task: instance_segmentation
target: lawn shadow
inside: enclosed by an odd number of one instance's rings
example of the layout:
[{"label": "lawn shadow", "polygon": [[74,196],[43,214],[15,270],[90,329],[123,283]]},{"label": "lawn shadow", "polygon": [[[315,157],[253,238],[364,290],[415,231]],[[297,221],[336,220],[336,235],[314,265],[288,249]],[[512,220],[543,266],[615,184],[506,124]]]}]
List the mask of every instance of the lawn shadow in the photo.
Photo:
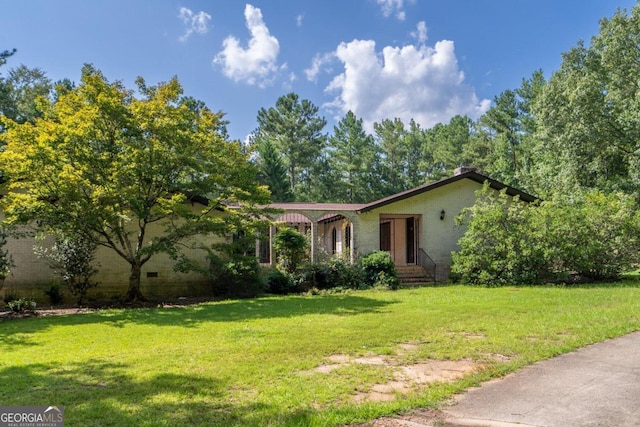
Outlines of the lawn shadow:
[{"label": "lawn shadow", "polygon": [[257,395],[244,399],[247,403],[240,403],[229,390],[234,390],[237,386],[225,379],[163,372],[135,378],[128,373],[138,370],[135,366],[93,360],[87,362],[61,365],[39,364],[8,367],[0,370],[0,383],[5,385],[0,391],[0,401],[10,406],[41,405],[45,406],[56,405],[65,407],[65,425],[75,425],[107,427],[168,425],[173,426],[242,426],[265,425],[303,425],[301,421],[310,419],[314,410],[278,407]]},{"label": "lawn shadow", "polygon": [[0,342],[18,345],[35,345],[27,336],[31,333],[40,332],[54,326],[68,326],[101,323],[120,328],[130,323],[163,326],[178,326],[191,327],[207,322],[224,322],[243,321],[255,319],[287,318],[319,314],[328,314],[342,316],[351,316],[379,312],[395,301],[384,301],[352,294],[345,295],[270,297],[241,300],[234,300],[204,303],[188,306],[107,310],[78,314],[17,319],[0,322]]}]

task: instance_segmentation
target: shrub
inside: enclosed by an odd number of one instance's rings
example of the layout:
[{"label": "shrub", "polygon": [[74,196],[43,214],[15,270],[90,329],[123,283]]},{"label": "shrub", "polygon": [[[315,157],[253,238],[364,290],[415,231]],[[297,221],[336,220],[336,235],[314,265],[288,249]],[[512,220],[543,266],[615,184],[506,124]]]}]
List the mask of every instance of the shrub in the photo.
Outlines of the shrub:
[{"label": "shrub", "polygon": [[329,288],[342,287],[357,289],[366,287],[364,283],[364,276],[360,264],[353,264],[340,258],[332,257],[327,265],[327,272],[326,279]]},{"label": "shrub", "polygon": [[541,283],[553,278],[548,259],[549,254],[545,245],[544,230],[538,230],[542,218],[536,217],[534,207],[509,196],[503,191],[498,193],[486,187],[479,194],[475,205],[462,211],[456,220],[459,225],[467,224],[467,231],[459,241],[460,251],[453,254],[452,273],[459,275],[462,281],[471,284],[498,286],[509,284]]},{"label": "shrub", "polygon": [[326,290],[336,288],[343,288],[358,289],[366,287],[364,284],[362,270],[360,264],[353,264],[339,257],[332,257],[328,261],[304,265],[296,276],[296,287],[299,291],[304,292],[314,288],[320,290]]},{"label": "shrub", "polygon": [[36,302],[31,300],[21,299],[17,299],[10,301],[7,305],[10,310],[16,313],[22,313],[33,312],[36,307]]},{"label": "shrub", "polygon": [[4,303],[7,305],[12,301],[20,299],[20,298],[17,293],[16,293],[13,291],[6,291],[4,296],[3,299]]},{"label": "shrub", "polygon": [[312,289],[327,289],[331,286],[328,278],[330,273],[327,263],[306,263],[301,269],[296,280],[298,289],[299,287],[303,292]]},{"label": "shrub", "polygon": [[49,299],[50,305],[57,305],[62,303],[64,299],[64,294],[59,284],[52,284],[48,289],[43,292]]},{"label": "shrub", "polygon": [[51,248],[44,248],[40,246],[36,248],[36,254],[48,260],[53,269],[61,276],[63,281],[69,288],[71,294],[77,297],[77,304],[81,305],[89,290],[99,284],[91,279],[99,271],[92,265],[95,257],[96,244],[86,237],[79,234],[73,234],[71,235],[62,235],[57,237],[54,244]]},{"label": "shrub", "polygon": [[12,257],[10,253],[4,247],[7,242],[7,237],[8,235],[4,227],[0,227],[0,288],[1,290],[4,284],[4,280],[9,274],[12,267],[14,266]]},{"label": "shrub", "polygon": [[369,287],[374,286],[385,286],[391,289],[397,289],[400,283],[397,274],[394,263],[389,253],[384,251],[377,251],[368,254],[361,258],[360,263],[362,268],[363,280],[364,284]]},{"label": "shrub", "polygon": [[294,285],[291,277],[287,273],[283,272],[278,269],[271,269],[267,275],[265,279],[267,287],[267,292],[274,294],[284,295],[290,293],[294,290]]},{"label": "shrub", "polygon": [[278,261],[278,264],[287,272],[292,273],[297,270],[306,255],[307,240],[304,235],[290,228],[284,228],[278,232],[274,238],[274,247]]},{"label": "shrub", "polygon": [[480,193],[475,206],[463,210],[457,221],[468,226],[466,233],[459,241],[460,251],[453,254],[452,273],[459,276],[465,283],[492,286],[512,284],[539,284],[551,281],[561,281],[577,275],[595,280],[607,280],[616,278],[631,267],[640,257],[640,226],[631,198],[621,194],[605,195],[601,193],[573,194],[571,200],[552,200],[536,204],[521,203],[502,192],[498,193],[485,187]]},{"label": "shrub", "polygon": [[258,295],[264,291],[264,285],[259,272],[259,265],[257,259],[253,256],[247,256],[235,254],[231,256],[217,255],[210,253],[209,258],[210,263],[209,276],[212,281],[212,293],[217,296],[246,298]]}]

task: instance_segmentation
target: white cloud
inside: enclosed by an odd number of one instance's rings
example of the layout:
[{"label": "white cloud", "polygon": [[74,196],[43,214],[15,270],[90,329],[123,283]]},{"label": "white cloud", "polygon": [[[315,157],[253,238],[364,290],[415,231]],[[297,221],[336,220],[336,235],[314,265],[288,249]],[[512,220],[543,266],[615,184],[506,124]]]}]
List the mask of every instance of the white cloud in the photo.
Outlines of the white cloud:
[{"label": "white cloud", "polygon": [[208,24],[211,19],[211,15],[203,11],[194,14],[192,10],[181,6],[178,17],[182,20],[186,27],[185,33],[178,39],[184,43],[193,33],[204,34],[209,31]]},{"label": "white cloud", "polygon": [[261,10],[247,3],[244,13],[247,27],[251,35],[246,48],[241,45],[238,39],[229,35],[223,42],[223,49],[214,58],[213,63],[221,65],[224,73],[227,77],[237,82],[242,81],[250,85],[257,85],[261,87],[266,87],[272,82],[279,70],[286,69],[286,64],[278,67],[277,60],[279,52],[279,42],[269,31],[263,20]]},{"label": "white cloud", "polygon": [[404,0],[377,0],[377,3],[381,6],[383,15],[386,17],[388,17],[395,13],[396,18],[399,20],[405,20],[406,16],[404,9]]},{"label": "white cloud", "polygon": [[384,47],[381,54],[376,53],[375,42],[370,40],[355,40],[349,43],[341,43],[335,53],[344,66],[344,72],[334,77],[325,91],[336,94],[332,102],[324,105],[340,117],[350,110],[363,119],[366,129],[371,132],[373,128],[373,123],[386,119],[400,118],[406,123],[413,119],[427,129],[438,123],[446,123],[455,115],[467,115],[472,118],[477,118],[489,108],[490,100],[478,100],[473,87],[464,83],[464,73],[459,70],[453,42],[445,40],[437,42],[434,47],[424,46]]},{"label": "white cloud", "polygon": [[296,18],[296,23],[297,27],[301,27],[303,22],[304,16],[304,14],[299,14]]},{"label": "white cloud", "polygon": [[424,44],[427,40],[427,27],[425,21],[421,21],[417,24],[417,28],[415,32],[411,32],[411,36],[417,39],[420,44]]},{"label": "white cloud", "polygon": [[332,53],[316,54],[312,60],[311,67],[304,70],[307,80],[313,82],[317,82],[317,78],[319,73],[324,70],[324,71],[331,72],[331,69],[327,67],[329,63],[336,58],[335,53],[331,52]]}]

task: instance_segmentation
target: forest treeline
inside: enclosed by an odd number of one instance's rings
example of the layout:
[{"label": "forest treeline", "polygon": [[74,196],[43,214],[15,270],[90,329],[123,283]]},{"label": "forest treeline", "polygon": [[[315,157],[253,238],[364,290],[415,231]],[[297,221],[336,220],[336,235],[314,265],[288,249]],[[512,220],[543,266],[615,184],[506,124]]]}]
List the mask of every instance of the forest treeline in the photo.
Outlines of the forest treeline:
[{"label": "forest treeline", "polygon": [[329,133],[316,105],[292,93],[282,96],[273,107],[260,109],[257,116],[258,126],[251,139],[262,182],[270,187],[275,201],[366,202],[448,176],[459,166],[474,166],[493,178],[544,198],[560,193],[567,195],[583,189],[638,195],[640,148],[640,5],[629,12],[620,11],[609,19],[602,19],[599,33],[587,44],[581,42],[564,54],[561,66],[547,81],[541,69],[522,79],[521,87],[505,91],[494,98],[491,108],[476,121],[460,115],[426,130],[414,121],[405,123],[394,117],[375,123],[372,134],[364,129],[362,120],[349,111]]},{"label": "forest treeline", "polygon": [[[610,18],[602,20],[600,30],[588,44],[581,42],[564,54],[561,66],[547,80],[541,69],[522,79],[521,87],[507,90],[496,96],[490,109],[476,120],[463,116],[455,116],[448,122],[425,129],[413,120],[406,124],[397,118],[388,118],[374,124],[372,132],[365,130],[362,119],[350,111],[330,130],[315,104],[292,93],[281,96],[274,105],[257,111],[257,126],[244,147],[259,170],[257,179],[271,190],[273,201],[303,201],[356,203],[367,202],[451,175],[456,166],[472,166],[498,180],[544,198],[560,193],[567,195],[583,189],[638,195],[640,151],[640,5],[629,11],[620,11]],[[20,123],[34,120],[40,115],[37,98],[43,96],[53,100],[57,94],[74,86],[71,81],[50,82],[43,70],[20,65],[0,75],[0,114]],[[0,66],[13,59],[15,51],[0,52]],[[203,104],[192,99],[193,109]]]}]

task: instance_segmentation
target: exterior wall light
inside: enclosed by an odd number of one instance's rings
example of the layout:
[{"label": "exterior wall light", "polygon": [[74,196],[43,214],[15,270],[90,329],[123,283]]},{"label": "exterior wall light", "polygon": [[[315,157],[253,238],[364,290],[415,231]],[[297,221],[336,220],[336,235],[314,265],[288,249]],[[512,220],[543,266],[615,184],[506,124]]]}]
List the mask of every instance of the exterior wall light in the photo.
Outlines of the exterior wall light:
[{"label": "exterior wall light", "polygon": [[442,209],[440,213],[440,220],[444,220],[446,213],[444,209]]}]

